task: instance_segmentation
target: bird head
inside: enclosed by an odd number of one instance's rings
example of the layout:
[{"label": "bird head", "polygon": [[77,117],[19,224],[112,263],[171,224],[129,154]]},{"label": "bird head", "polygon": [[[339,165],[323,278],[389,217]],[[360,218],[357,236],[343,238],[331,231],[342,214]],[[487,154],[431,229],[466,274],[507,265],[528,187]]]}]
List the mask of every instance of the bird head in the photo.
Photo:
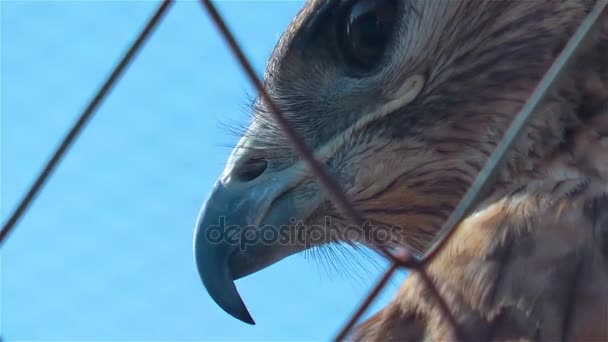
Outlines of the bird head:
[{"label": "bird head", "polygon": [[[401,243],[420,253],[426,249],[440,226],[468,188],[516,114],[589,9],[591,1],[539,1],[315,0],[307,2],[281,37],[267,65],[263,80],[266,90],[294,128],[367,220],[363,226],[353,226],[336,208],[290,144],[274,120],[267,103],[258,97],[253,106],[251,123],[233,151],[198,218],[194,238],[195,259],[202,281],[215,302],[236,318],[249,323],[254,323],[235,287],[234,281],[310,247],[343,242],[373,247],[382,244]],[[534,163],[560,142],[576,98],[547,102],[510,153],[496,182],[506,182],[534,169]]]}]

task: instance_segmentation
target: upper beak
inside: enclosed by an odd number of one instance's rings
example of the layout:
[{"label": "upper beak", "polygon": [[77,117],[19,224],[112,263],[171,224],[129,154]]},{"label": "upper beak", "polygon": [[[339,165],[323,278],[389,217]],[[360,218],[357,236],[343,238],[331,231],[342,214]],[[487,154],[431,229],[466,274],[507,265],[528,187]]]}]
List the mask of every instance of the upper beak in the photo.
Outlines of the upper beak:
[{"label": "upper beak", "polygon": [[290,194],[303,173],[288,169],[270,176],[265,176],[250,182],[236,181],[229,169],[215,185],[211,194],[201,210],[196,224],[194,236],[194,251],[197,268],[203,283],[213,300],[228,313],[246,323],[255,324],[235,286],[234,281],[264,268],[303,249],[303,246],[285,238],[291,226],[290,219],[305,219],[316,207],[319,201],[309,199],[305,203]]}]

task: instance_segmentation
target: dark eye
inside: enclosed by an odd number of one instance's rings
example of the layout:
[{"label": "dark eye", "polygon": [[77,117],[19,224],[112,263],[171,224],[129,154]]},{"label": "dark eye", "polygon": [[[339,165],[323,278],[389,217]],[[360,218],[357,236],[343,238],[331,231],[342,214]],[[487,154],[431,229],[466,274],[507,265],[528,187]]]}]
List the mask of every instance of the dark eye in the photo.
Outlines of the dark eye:
[{"label": "dark eye", "polygon": [[396,0],[356,0],[346,11],[339,28],[343,53],[347,61],[359,67],[368,69],[372,67],[380,60],[384,53],[391,37],[395,24],[397,16],[397,7]]}]

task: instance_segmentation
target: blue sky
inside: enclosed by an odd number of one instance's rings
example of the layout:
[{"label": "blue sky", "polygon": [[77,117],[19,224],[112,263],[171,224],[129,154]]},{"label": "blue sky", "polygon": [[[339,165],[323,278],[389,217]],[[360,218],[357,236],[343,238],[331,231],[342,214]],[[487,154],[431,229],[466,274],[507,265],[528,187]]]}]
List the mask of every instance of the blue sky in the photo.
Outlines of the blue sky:
[{"label": "blue sky", "polygon": [[[335,273],[323,261],[297,255],[236,283],[257,324],[249,327],[226,314],[213,303],[198,280],[192,256],[192,230],[198,212],[237,138],[224,126],[248,123],[247,103],[254,92],[198,3],[189,1],[176,4],[74,146],[1,251],[1,334],[5,340],[329,340],[361,300],[382,270],[361,258],[346,257],[337,267],[355,263],[362,266]],[[1,1],[0,143],[1,151],[1,218],[3,223],[74,120],[157,6],[153,1]],[[283,1],[225,1],[218,4],[260,74],[276,40],[303,3]],[[371,308],[370,315],[389,300],[399,282],[395,280]]]}]

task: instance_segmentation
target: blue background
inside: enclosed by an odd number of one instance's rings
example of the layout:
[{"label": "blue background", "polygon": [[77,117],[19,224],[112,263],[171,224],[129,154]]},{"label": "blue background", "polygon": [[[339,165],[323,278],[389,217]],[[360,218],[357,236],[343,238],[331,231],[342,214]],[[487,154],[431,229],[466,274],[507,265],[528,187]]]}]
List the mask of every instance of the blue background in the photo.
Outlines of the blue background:
[{"label": "blue background", "polygon": [[[155,33],[68,154],[1,251],[1,334],[5,340],[321,340],[332,338],[376,280],[386,263],[382,260],[348,253],[335,265],[318,255],[297,255],[236,283],[258,325],[249,327],[226,314],[213,303],[198,280],[192,256],[192,232],[197,213],[238,137],[228,127],[248,124],[248,104],[254,92],[198,2],[180,2],[173,6]],[[5,221],[67,130],[157,6],[155,1],[39,1],[33,2],[1,1],[1,103],[1,220]],[[260,74],[277,39],[303,3],[282,1],[218,2],[219,7]],[[404,274],[400,274],[375,302],[368,316],[388,302]]]}]

